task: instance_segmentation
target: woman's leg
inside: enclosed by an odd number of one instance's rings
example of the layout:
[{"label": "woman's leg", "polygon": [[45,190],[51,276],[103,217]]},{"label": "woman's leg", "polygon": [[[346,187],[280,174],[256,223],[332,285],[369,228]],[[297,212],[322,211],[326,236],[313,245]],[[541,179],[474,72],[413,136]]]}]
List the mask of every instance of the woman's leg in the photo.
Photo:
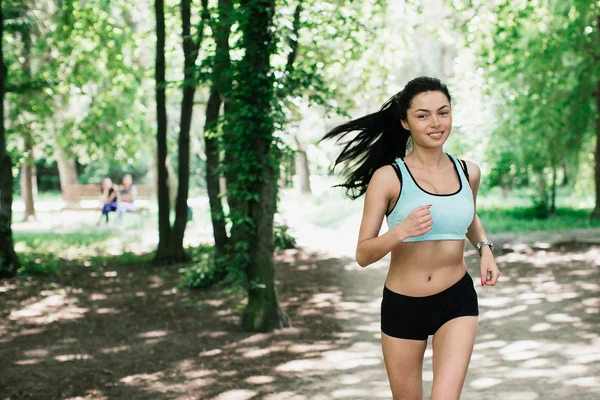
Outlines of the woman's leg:
[{"label": "woman's leg", "polygon": [[422,400],[423,393],[422,384],[422,375],[423,357],[427,344],[427,340],[416,340],[395,338],[382,332],[381,337],[383,354],[389,381],[394,400]]},{"label": "woman's leg", "polygon": [[449,320],[437,330],[433,337],[433,384],[431,400],[459,400],[461,391],[464,383],[473,348],[478,327],[478,318],[475,316],[464,316]]}]

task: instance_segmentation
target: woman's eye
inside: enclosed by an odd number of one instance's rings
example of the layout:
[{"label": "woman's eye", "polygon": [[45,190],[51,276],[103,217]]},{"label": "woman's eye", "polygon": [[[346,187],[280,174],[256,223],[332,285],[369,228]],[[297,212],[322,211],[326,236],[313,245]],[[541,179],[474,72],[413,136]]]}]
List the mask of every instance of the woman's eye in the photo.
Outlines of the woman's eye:
[{"label": "woman's eye", "polygon": [[428,116],[425,115],[418,115],[417,119],[418,118],[422,119]]},{"label": "woman's eye", "polygon": [[450,114],[448,113],[450,112],[445,111],[440,113],[442,114],[441,115],[445,116]]}]

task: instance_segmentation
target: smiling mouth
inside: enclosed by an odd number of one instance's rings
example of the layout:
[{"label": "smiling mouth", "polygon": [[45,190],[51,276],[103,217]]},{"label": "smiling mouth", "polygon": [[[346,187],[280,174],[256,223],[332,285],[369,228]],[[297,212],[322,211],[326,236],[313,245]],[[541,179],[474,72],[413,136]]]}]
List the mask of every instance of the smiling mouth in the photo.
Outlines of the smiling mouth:
[{"label": "smiling mouth", "polygon": [[443,131],[438,131],[440,132],[433,132],[428,134],[428,136],[432,137],[433,138],[439,138],[443,136]]}]

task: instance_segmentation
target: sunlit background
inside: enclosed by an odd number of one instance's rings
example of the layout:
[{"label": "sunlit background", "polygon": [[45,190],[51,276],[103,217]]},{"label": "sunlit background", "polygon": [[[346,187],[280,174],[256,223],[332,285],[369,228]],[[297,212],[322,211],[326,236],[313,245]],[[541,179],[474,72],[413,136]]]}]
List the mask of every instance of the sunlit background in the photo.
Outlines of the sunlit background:
[{"label": "sunlit background", "polygon": [[[267,333],[244,332],[239,320],[248,298],[238,278],[215,284],[214,239],[206,177],[207,157],[204,137],[215,62],[215,35],[221,1],[191,1],[191,32],[204,28],[194,71],[196,88],[190,134],[189,210],[184,242],[191,261],[169,266],[154,265],[153,257],[159,243],[155,77],[156,38],[154,2],[147,0],[3,0],[3,57],[7,68],[4,118],[6,150],[13,163],[12,224],[14,247],[21,263],[16,276],[0,282],[0,399],[212,399],[216,400],[391,399],[379,342],[379,307],[388,258],[362,270],[353,259],[363,203],[361,198],[351,202],[339,187],[341,168],[330,170],[341,146],[319,140],[333,126],[375,111],[415,76],[435,76],[447,84],[452,95],[453,131],[444,150],[479,164],[483,172],[477,211],[489,235],[497,244],[497,261],[503,275],[496,289],[476,287],[480,298],[480,328],[462,398],[468,400],[600,399],[600,208],[597,196],[600,174],[594,171],[600,125],[600,1],[580,0],[276,1],[273,31],[276,47],[270,58],[275,90],[275,133],[280,150],[279,199],[275,216],[275,280],[279,302],[292,326]],[[179,141],[184,76],[180,0],[165,0],[168,184],[173,205],[178,185]],[[108,224],[99,221],[99,184],[105,176],[119,184],[126,173],[143,192],[137,200],[138,212],[127,214],[121,226],[112,212]],[[242,27],[234,20],[229,40],[232,63],[243,61]],[[424,360],[424,393],[427,398],[433,378],[430,346]],[[470,274],[478,281],[478,255],[468,243],[465,255]],[[293,73],[287,66],[294,50]],[[244,7],[234,0],[236,13]]]}]

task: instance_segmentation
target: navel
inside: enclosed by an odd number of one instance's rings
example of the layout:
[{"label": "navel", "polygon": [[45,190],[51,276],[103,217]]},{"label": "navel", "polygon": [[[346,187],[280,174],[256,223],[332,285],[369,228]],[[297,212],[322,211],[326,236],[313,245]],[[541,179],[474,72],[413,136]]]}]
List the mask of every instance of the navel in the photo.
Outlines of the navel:
[{"label": "navel", "polygon": [[430,275],[428,278],[428,281],[431,281],[432,277]]}]

